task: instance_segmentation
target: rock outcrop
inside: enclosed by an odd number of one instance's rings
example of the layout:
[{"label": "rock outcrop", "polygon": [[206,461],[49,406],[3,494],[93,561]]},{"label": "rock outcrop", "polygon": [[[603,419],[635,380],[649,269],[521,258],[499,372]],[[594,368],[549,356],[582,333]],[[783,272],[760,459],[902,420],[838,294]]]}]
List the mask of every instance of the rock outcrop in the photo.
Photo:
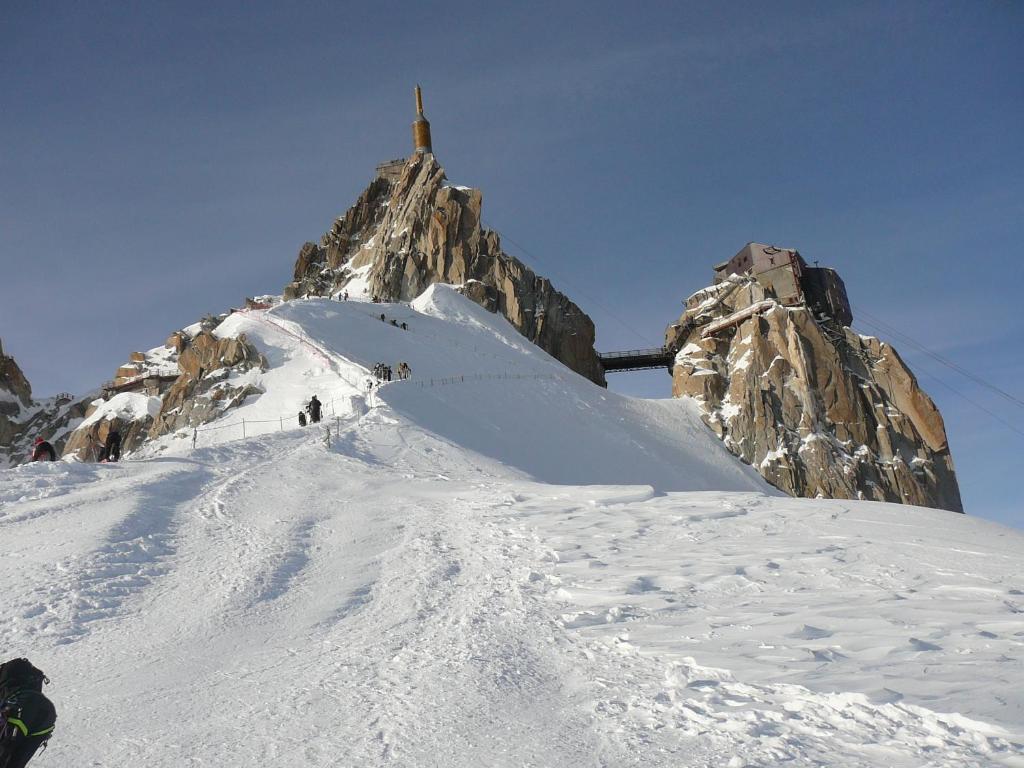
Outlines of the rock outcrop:
[{"label": "rock outcrop", "polygon": [[579,307],[520,262],[502,251],[498,234],[481,226],[482,197],[479,190],[451,185],[432,153],[414,155],[400,171],[390,166],[379,174],[344,216],[339,218],[318,243],[305,243],[296,261],[293,280],[284,290],[284,298],[336,295],[351,284],[385,301],[409,301],[430,285],[439,282],[463,286],[466,295],[489,310],[503,314],[522,334],[575,371],[603,386],[604,374],[594,347],[595,330],[592,321]]},{"label": "rock outcrop", "polygon": [[5,355],[0,343],[0,460],[12,466],[27,461],[31,455],[35,437],[41,437],[52,443],[58,455],[63,451],[70,432],[80,423],[85,414],[87,404],[96,394],[79,397],[65,394],[39,399],[33,397],[30,384],[13,357]]},{"label": "rock outcrop", "polygon": [[4,354],[2,342],[0,340],[0,447],[10,447],[20,429],[24,411],[32,407],[31,387],[14,358]]},{"label": "rock outcrop", "polygon": [[163,346],[148,351],[131,353],[129,361],[118,367],[114,380],[108,383],[102,397],[94,399],[87,406],[84,420],[71,436],[64,451],[82,460],[93,460],[111,430],[116,429],[121,433],[123,452],[134,450],[147,441],[175,431],[207,423],[261,390],[244,376],[249,370],[266,370],[266,360],[243,336],[220,338],[213,331],[224,316],[208,318],[188,329],[172,333]]},{"label": "rock outcrop", "polygon": [[249,396],[259,394],[263,391],[251,383],[235,381],[238,375],[254,369],[266,371],[267,361],[246,339],[244,335],[234,338],[219,338],[205,328],[191,338],[184,334],[177,334],[167,341],[180,348],[177,358],[180,374],[163,395],[160,409],[148,434],[151,439],[187,427],[191,427],[206,423],[230,408],[241,404]]},{"label": "rock outcrop", "polygon": [[98,459],[100,450],[113,430],[117,430],[121,436],[122,452],[130,451],[143,443],[153,422],[153,415],[159,401],[156,397],[134,392],[127,392],[114,395],[108,400],[97,398],[87,405],[85,421],[70,435],[62,455],[72,455],[83,461],[94,461]]},{"label": "rock outcrop", "polygon": [[735,275],[688,298],[683,316],[666,330],[666,347],[677,351],[673,371],[673,395],[693,397],[702,407],[704,419],[733,453],[754,466],[773,485],[797,497],[858,498],[896,502],[963,511],[942,415],[893,348],[875,338],[861,336],[848,327],[816,319],[807,306],[783,306],[770,291],[752,277]]}]

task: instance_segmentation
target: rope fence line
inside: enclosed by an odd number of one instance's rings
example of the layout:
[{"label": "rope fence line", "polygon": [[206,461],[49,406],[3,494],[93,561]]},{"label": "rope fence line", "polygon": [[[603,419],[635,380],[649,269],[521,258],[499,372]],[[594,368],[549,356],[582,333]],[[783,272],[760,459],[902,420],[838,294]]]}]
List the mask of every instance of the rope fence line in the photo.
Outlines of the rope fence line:
[{"label": "rope fence line", "polygon": [[464,382],[468,380],[522,380],[527,379],[538,380],[542,379],[553,380],[559,378],[554,374],[512,374],[507,372],[498,374],[469,374],[438,378],[433,378],[417,380],[406,380],[406,383],[424,388],[426,387],[441,386]]},{"label": "rope fence line", "polygon": [[330,353],[313,340],[291,330],[270,317],[270,310],[263,310],[261,314],[256,314],[251,311],[247,312],[248,317],[265,324],[297,340],[300,344],[308,347],[319,357],[344,381],[359,390],[359,384],[351,380],[332,357],[332,353]]},{"label": "rope fence line", "polygon": [[[293,420],[297,418],[297,413],[270,419],[242,419],[232,423],[213,426],[193,426],[192,447],[196,447],[197,438],[200,433],[210,432],[241,427],[241,437],[237,439],[280,431],[293,427]],[[342,399],[348,400],[351,398],[332,398],[331,400],[321,403],[321,422],[328,418],[340,420],[341,416],[336,412],[335,403]],[[276,424],[278,429],[263,429],[257,425]],[[310,422],[311,425],[318,422]]]},{"label": "rope fence line", "polygon": [[[335,355],[301,332],[296,332],[286,326],[287,320],[283,321],[271,316],[272,308],[246,308],[233,310],[287,335],[306,347],[357,393],[344,398],[334,398],[321,404],[321,422],[332,418],[336,421],[337,434],[341,434],[341,416],[334,405],[340,400],[350,401],[365,393],[365,402],[369,408],[375,407],[374,396],[384,383],[393,384],[405,383],[423,388],[449,385],[471,381],[495,380],[558,379],[555,374],[519,374],[506,372],[487,374],[462,374],[444,377],[434,377],[420,380],[402,379],[386,382],[375,380],[369,372],[359,381],[353,381],[340,364],[340,360],[359,366],[357,362]],[[192,447],[197,448],[198,436],[202,433],[215,432],[240,428],[240,435],[216,442],[224,442],[301,427],[294,422],[297,418],[297,413],[268,419],[242,419],[232,423],[213,426],[195,426],[192,430]],[[327,445],[331,426],[327,425]],[[277,425],[267,430],[266,425]],[[346,418],[351,412],[346,410]]]},{"label": "rope fence line", "polygon": [[[408,379],[374,383],[373,377],[367,374],[361,387],[355,387],[359,391],[365,390],[370,399],[368,406],[373,407],[372,398],[384,384],[417,386],[422,388],[453,385],[473,381],[500,380],[558,380],[557,374],[522,374],[503,372],[501,373],[489,373],[461,374],[444,377],[433,377],[420,380]],[[193,426],[192,447],[196,448],[199,434],[223,430],[240,428],[241,435],[221,442],[224,442],[301,427],[294,424],[297,414],[268,419],[242,419],[232,423],[213,426]],[[322,416],[320,422],[309,422],[308,427],[333,419],[336,425],[337,434],[340,434],[342,415],[337,413],[335,404],[343,400],[349,402],[360,395],[354,395],[344,398],[334,398],[322,404]],[[277,428],[266,429],[261,425],[274,424]]]}]

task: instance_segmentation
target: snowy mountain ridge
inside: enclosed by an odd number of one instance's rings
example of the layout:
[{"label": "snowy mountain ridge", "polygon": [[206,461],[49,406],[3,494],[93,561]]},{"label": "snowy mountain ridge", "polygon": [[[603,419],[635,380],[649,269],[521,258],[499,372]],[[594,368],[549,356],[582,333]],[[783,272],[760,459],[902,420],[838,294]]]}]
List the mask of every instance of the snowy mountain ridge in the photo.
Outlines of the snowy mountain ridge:
[{"label": "snowy mountain ridge", "polygon": [[[688,400],[645,401],[617,396],[572,373],[495,315],[441,284],[407,305],[303,299],[228,316],[212,333],[223,340],[245,334],[267,365],[223,374],[231,387],[258,390],[197,432],[185,428],[153,440],[122,464],[37,463],[0,471],[0,523],[6,555],[0,562],[7,583],[24,585],[5,600],[2,629],[7,655],[28,655],[49,673],[60,717],[52,746],[36,762],[108,765],[482,766],[1024,765],[1022,534],[954,513],[885,503],[785,498],[729,453]],[[368,389],[372,364],[409,362],[414,378]],[[324,424],[300,429],[294,416],[312,393],[329,405]]]}]

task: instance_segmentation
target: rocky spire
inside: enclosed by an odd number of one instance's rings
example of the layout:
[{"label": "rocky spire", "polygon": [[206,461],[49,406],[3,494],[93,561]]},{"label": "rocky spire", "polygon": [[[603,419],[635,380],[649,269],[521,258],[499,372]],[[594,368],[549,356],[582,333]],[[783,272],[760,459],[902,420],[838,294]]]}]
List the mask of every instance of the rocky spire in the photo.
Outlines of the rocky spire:
[{"label": "rocky spire", "polygon": [[31,386],[13,357],[7,356],[4,352],[1,339],[0,342],[0,392],[6,392],[23,406],[30,406],[32,399]]},{"label": "rocky spire", "polygon": [[370,294],[385,300],[409,301],[437,281],[461,286],[466,295],[489,310],[502,313],[524,336],[572,369],[601,385],[605,377],[594,348],[595,328],[589,317],[548,281],[502,251],[498,234],[482,227],[482,196],[480,190],[451,185],[432,153],[414,154],[398,174],[392,174],[393,164],[388,164],[344,216],[338,218],[319,243],[305,243],[295,264],[294,281],[284,288],[284,298],[335,295],[358,275]]}]

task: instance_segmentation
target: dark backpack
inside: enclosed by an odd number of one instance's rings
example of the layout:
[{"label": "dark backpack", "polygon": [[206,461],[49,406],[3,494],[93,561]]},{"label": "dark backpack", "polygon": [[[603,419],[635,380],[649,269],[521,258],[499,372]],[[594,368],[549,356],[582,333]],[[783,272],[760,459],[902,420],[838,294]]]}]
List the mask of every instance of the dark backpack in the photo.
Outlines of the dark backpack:
[{"label": "dark backpack", "polygon": [[17,743],[23,739],[35,739],[37,746],[41,744],[44,748],[54,730],[56,719],[56,712],[53,703],[42,693],[32,690],[24,689],[3,703],[5,726],[3,738]]},{"label": "dark backpack", "polygon": [[37,668],[26,658],[16,658],[0,664],[0,701],[6,700],[19,691],[30,690],[41,693],[44,683],[49,683],[49,680],[43,672]]}]

